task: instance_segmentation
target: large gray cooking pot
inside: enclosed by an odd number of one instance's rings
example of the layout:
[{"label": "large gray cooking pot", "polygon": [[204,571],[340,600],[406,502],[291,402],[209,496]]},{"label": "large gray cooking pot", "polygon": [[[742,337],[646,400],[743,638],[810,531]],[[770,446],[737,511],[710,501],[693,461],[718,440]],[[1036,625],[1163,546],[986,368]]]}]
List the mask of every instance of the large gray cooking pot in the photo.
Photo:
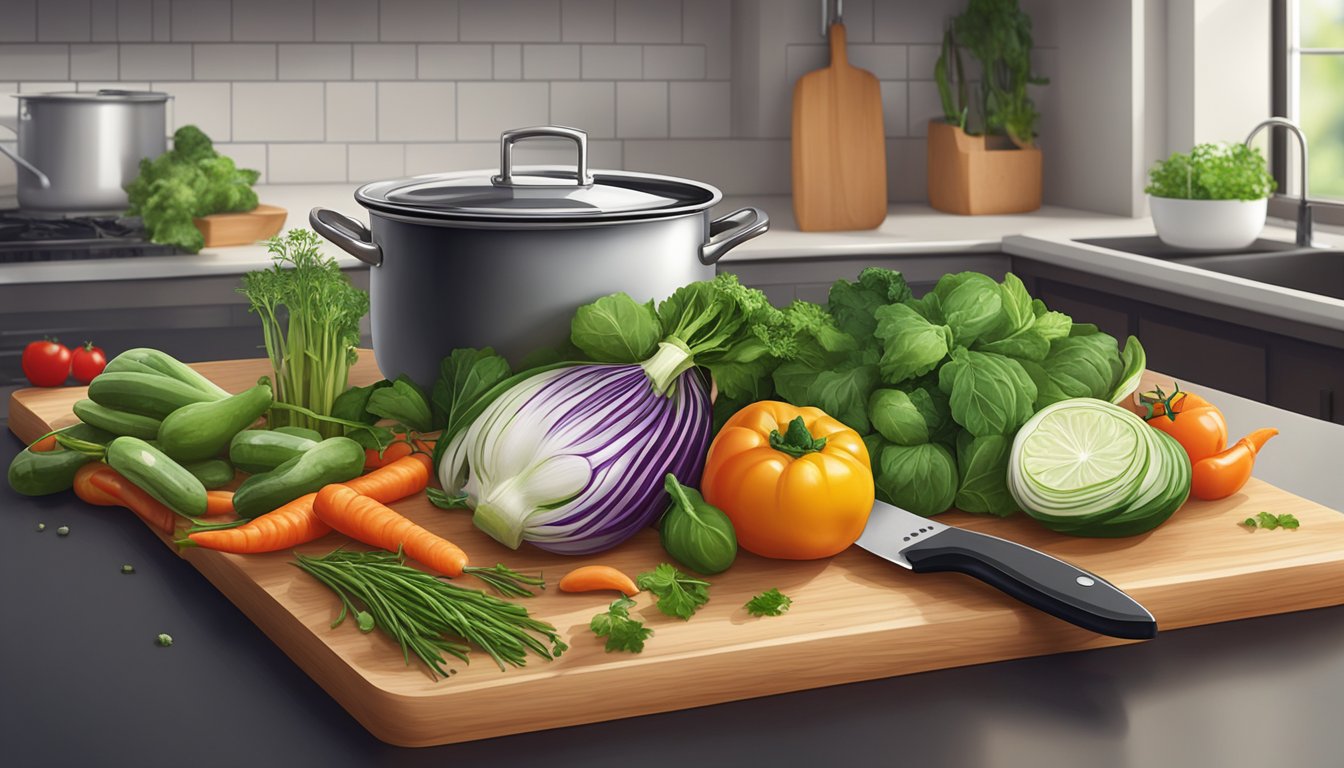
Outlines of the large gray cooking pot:
[{"label": "large gray cooking pot", "polygon": [[124,212],[129,205],[124,186],[138,177],[140,159],[159,157],[166,149],[166,102],[171,98],[167,93],[103,89],[96,92],[17,93],[18,106],[17,120],[4,118],[0,123],[14,130],[18,136],[17,153],[0,145],[0,150],[18,163],[17,196],[21,210],[55,214]]},{"label": "large gray cooking pot", "polygon": [[[712,221],[707,211],[723,197],[715,187],[682,178],[588,169],[586,134],[573,128],[545,126],[508,131],[502,135],[500,173],[481,171],[436,174],[362,185],[354,198],[369,211],[370,227],[330,209],[316,208],[309,214],[312,228],[344,250],[371,265],[370,283],[373,347],[381,372],[390,379],[405,373],[422,385],[433,384],[441,358],[457,347],[493,347],[516,365],[531,352],[565,343],[576,307],[620,290],[640,301],[660,301],[686,283],[713,278],[715,262],[729,249],[768,230],[768,217],[758,208],[744,208]],[[578,151],[576,168],[514,168],[511,157],[514,143],[531,137],[572,139]]]}]

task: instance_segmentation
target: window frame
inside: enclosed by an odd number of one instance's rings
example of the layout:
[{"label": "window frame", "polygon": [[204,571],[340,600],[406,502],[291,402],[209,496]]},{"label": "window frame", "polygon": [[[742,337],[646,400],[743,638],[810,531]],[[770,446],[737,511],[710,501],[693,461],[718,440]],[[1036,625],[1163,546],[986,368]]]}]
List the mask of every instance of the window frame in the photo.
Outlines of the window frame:
[{"label": "window frame", "polygon": [[[1290,114],[1291,52],[1296,21],[1293,17],[1292,0],[1273,0],[1271,14],[1272,56],[1271,66],[1272,86],[1272,114],[1297,118]],[[1271,172],[1277,183],[1277,190],[1269,202],[1269,216],[1295,221],[1300,199],[1286,192],[1291,188],[1289,179],[1288,146],[1290,141],[1295,141],[1285,129],[1270,130],[1270,159]],[[1344,201],[1318,200],[1308,198],[1316,224],[1344,227]]]}]

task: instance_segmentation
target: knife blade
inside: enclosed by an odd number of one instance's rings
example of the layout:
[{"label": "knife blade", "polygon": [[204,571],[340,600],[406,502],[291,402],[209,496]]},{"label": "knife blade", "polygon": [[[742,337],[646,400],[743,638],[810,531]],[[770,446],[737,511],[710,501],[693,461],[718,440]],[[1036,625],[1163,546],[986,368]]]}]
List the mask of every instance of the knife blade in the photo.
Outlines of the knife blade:
[{"label": "knife blade", "polygon": [[916,572],[954,571],[970,575],[1033,607],[1088,630],[1113,637],[1129,639],[1151,639],[1159,631],[1154,617],[1138,602],[1100,576],[1042,552],[995,536],[957,528],[920,516],[878,500],[856,544],[867,551]]}]

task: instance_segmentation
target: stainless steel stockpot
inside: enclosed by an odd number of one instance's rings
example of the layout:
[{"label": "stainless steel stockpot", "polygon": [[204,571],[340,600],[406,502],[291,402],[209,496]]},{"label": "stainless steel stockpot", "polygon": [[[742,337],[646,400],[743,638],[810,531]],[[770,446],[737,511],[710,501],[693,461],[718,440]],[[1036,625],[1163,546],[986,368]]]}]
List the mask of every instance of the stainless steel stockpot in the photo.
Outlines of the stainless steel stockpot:
[{"label": "stainless steel stockpot", "polygon": [[137,177],[141,158],[155,158],[166,150],[166,104],[169,94],[146,91],[102,90],[95,92],[26,93],[13,95],[18,101],[17,119],[0,120],[18,134],[17,153],[0,144],[0,152],[10,156],[19,166],[17,193],[19,207],[26,211],[57,213],[106,213],[126,211],[128,202],[124,186]]},{"label": "stainless steel stockpot", "polygon": [[[702,182],[665,176],[588,168],[586,134],[574,128],[544,126],[507,131],[502,135],[500,172],[478,171],[435,174],[368,184],[355,191],[355,200],[369,211],[369,226],[327,208],[314,208],[309,217],[314,229],[347,252],[371,265],[370,285],[373,347],[382,375],[391,378],[405,374],[426,387],[437,377],[439,360],[456,347],[493,347],[516,365],[531,352],[565,343],[575,308],[605,295],[623,291],[640,302],[661,300],[686,283],[713,278],[715,262],[730,249],[768,230],[768,216],[759,208],[747,207],[711,221],[709,209],[723,199],[719,190]],[[512,167],[513,144],[530,138],[571,139],[578,153],[575,167]]]}]

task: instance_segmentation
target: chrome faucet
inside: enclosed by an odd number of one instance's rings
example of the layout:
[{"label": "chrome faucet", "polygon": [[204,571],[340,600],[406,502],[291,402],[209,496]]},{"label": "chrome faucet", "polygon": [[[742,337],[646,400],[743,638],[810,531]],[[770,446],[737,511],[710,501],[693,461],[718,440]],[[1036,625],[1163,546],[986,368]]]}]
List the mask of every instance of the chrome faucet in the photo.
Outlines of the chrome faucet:
[{"label": "chrome faucet", "polygon": [[1298,209],[1296,237],[1296,245],[1304,247],[1312,247],[1312,216],[1307,197],[1308,183],[1308,155],[1306,138],[1297,124],[1283,117],[1271,117],[1256,125],[1244,141],[1248,147],[1258,133],[1266,127],[1281,126],[1287,129],[1296,136],[1300,148],[1301,162],[1300,185],[1300,199]]}]

